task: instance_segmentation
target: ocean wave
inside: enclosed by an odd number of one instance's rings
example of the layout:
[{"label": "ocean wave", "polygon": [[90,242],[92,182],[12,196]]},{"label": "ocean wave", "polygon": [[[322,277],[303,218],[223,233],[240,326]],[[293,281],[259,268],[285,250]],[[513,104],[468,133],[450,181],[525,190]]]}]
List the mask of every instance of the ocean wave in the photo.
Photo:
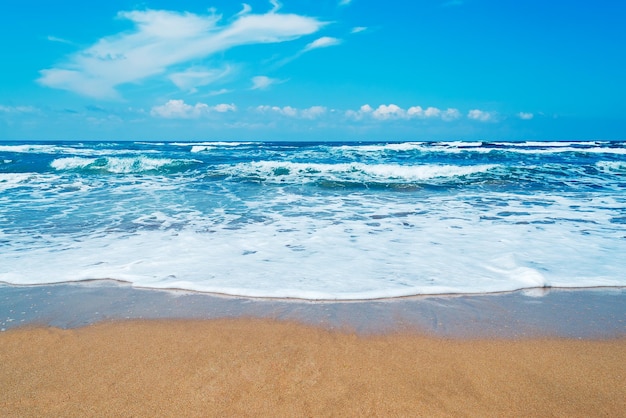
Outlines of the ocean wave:
[{"label": "ocean wave", "polygon": [[626,155],[626,148],[617,143],[594,141],[540,141],[506,142],[460,141],[439,141],[435,142],[408,142],[398,143],[345,145],[333,148],[345,154],[358,153],[414,152],[433,154],[446,154],[479,153],[483,154],[496,153],[530,154],[588,153]]},{"label": "ocean wave", "polygon": [[622,155],[626,155],[626,148],[613,146],[609,143],[589,142],[551,142],[529,141],[527,142],[486,142],[479,145],[469,143],[465,146],[459,146],[451,147],[447,145],[449,143],[432,143],[430,146],[430,151],[454,153],[470,152],[485,153],[498,152],[516,154],[551,154],[574,153],[609,154]]},{"label": "ocean wave", "polygon": [[518,141],[506,142],[489,142],[485,144],[506,147],[526,147],[557,148],[577,146],[583,145],[586,146],[598,146],[604,144],[603,142],[593,141]]},{"label": "ocean wave", "polygon": [[38,192],[54,190],[59,191],[67,191],[73,189],[84,189],[84,185],[82,183],[73,181],[69,182],[64,182],[60,181],[60,177],[56,175],[32,172],[22,172],[20,173],[0,173],[0,191],[5,191],[18,188],[24,188],[30,191],[34,190]]},{"label": "ocean wave", "polygon": [[192,146],[190,151],[193,153],[208,151],[212,150],[216,148],[215,146],[199,145],[195,145],[193,146]]},{"label": "ocean wave", "polygon": [[613,173],[622,174],[626,173],[626,161],[600,161],[596,163],[596,166],[599,170],[609,174]]},{"label": "ocean wave", "polygon": [[127,174],[149,172],[156,172],[163,170],[169,172],[176,170],[184,169],[202,162],[197,160],[185,160],[165,158],[151,158],[142,156],[136,157],[113,157],[95,158],[73,157],[66,157],[53,160],[49,165],[57,171],[67,171],[84,170],[96,172],[106,172],[116,174]]},{"label": "ocean wave", "polygon": [[36,174],[34,173],[0,173],[0,190],[4,190],[16,187],[20,187],[22,185]]},{"label": "ocean wave", "polygon": [[334,164],[262,161],[243,164],[219,166],[212,174],[269,182],[290,183],[304,183],[322,180],[359,182],[416,182],[439,178],[455,178],[488,171],[498,166],[489,164],[469,166],[445,165],[423,165],[409,166],[394,164],[376,164],[352,163]]},{"label": "ocean wave", "polygon": [[0,145],[0,152],[15,153],[52,153],[59,152],[59,147],[55,145],[30,145],[24,144],[22,145]]},{"label": "ocean wave", "polygon": [[387,151],[409,151],[422,149],[428,146],[428,142],[405,142],[401,143],[372,144],[347,145],[343,145],[335,148],[342,151],[376,152]]},{"label": "ocean wave", "polygon": [[[87,157],[93,156],[95,157],[104,156],[138,154],[154,154],[161,153],[163,150],[155,149],[143,149],[139,150],[128,147],[116,147],[117,144],[110,143],[100,147],[96,144],[77,144],[71,146],[55,144],[56,145],[33,144],[11,145],[0,145],[0,152],[20,154],[69,155]],[[159,143],[151,143],[150,145],[157,147]]]},{"label": "ocean wave", "polygon": [[517,149],[508,149],[503,151],[511,153],[528,154],[558,154],[562,153],[595,154],[603,154],[626,155],[626,149],[622,148],[600,147],[588,147],[583,146],[579,147],[556,147],[525,149],[521,148]]},{"label": "ocean wave", "polygon": [[262,143],[247,142],[223,141],[204,141],[200,142],[173,142],[168,145],[175,146],[185,147],[192,146],[201,146],[222,147],[234,147],[246,145],[260,144]]}]

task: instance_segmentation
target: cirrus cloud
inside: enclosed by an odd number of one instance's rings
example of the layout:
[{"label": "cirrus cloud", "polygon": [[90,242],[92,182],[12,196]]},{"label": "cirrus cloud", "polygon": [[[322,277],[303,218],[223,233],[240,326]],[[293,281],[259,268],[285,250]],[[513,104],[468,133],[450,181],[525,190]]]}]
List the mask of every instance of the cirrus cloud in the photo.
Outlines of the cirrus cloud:
[{"label": "cirrus cloud", "polygon": [[330,47],[330,46],[339,45],[342,41],[337,38],[325,36],[317,39],[306,45],[302,52],[306,52],[310,51],[314,49]]},{"label": "cirrus cloud", "polygon": [[261,90],[266,89],[272,85],[275,84],[281,83],[283,81],[265,76],[256,76],[252,78],[253,87],[252,85],[251,90]]},{"label": "cirrus cloud", "polygon": [[227,66],[220,69],[210,69],[202,67],[193,67],[181,72],[177,72],[170,75],[168,77],[172,83],[182,90],[193,92],[195,92],[197,87],[199,87],[214,83],[216,81],[223,78],[232,73],[231,67]]},{"label": "cirrus cloud", "polygon": [[[154,76],[165,76],[178,86],[187,89],[210,83],[215,76],[211,69],[178,71],[172,74],[170,69],[203,59],[237,46],[253,44],[276,43],[290,41],[319,31],[326,23],[314,18],[293,14],[277,13],[281,3],[272,1],[273,9],[266,14],[251,14],[249,8],[244,6],[245,13],[236,15],[230,23],[220,24],[221,16],[213,14],[199,15],[187,12],[178,12],[163,10],[137,10],[118,13],[118,18],[134,22],[134,30],[102,38],[93,45],[70,56],[59,66],[39,71],[41,76],[37,81],[44,86],[65,90],[91,97],[105,99],[118,99],[120,95],[117,89],[120,85],[139,82]],[[330,40],[326,40],[317,45],[314,40],[312,47],[329,46]]]}]

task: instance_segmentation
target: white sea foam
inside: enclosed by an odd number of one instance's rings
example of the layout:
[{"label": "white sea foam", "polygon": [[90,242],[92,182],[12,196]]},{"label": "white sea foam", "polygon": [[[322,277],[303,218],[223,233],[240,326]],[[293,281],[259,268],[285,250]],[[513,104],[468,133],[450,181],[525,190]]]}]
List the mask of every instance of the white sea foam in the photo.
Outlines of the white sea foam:
[{"label": "white sea foam", "polygon": [[[86,191],[92,187],[80,180],[72,179],[62,180],[59,176],[52,174],[30,173],[0,173],[0,191],[5,190],[20,188],[24,189],[28,197],[24,197],[19,200],[32,198],[28,193],[47,191],[69,192],[72,191]],[[32,201],[31,204],[26,203],[26,207],[33,206]],[[44,205],[44,202],[39,203]]]},{"label": "white sea foam", "polygon": [[[136,286],[185,289],[242,295],[328,299],[355,299],[443,293],[474,293],[548,287],[626,286],[626,218],[622,179],[626,166],[619,152],[605,155],[594,153],[623,149],[619,144],[567,143],[522,143],[512,146],[464,142],[434,143],[316,145],[272,144],[238,148],[210,141],[178,148],[168,144],[141,151],[136,144],[90,144],[52,149],[50,155],[21,155],[2,170],[41,170],[37,172],[0,174],[0,280],[21,285],[85,279],[124,279]],[[390,186],[424,182],[438,187],[395,188]],[[207,147],[207,153],[200,152],[188,158],[194,147]],[[517,151],[534,157],[510,156]]]},{"label": "white sea foam", "polygon": [[22,185],[31,178],[37,174],[34,173],[0,173],[0,190],[5,190],[16,187],[20,187]]},{"label": "white sea foam", "polygon": [[336,149],[345,153],[366,153],[392,151],[404,152],[409,151],[420,151],[426,153],[457,154],[471,152],[485,154],[496,152],[502,152],[522,154],[542,154],[581,153],[626,155],[626,149],[622,147],[611,147],[609,143],[603,143],[595,141],[582,142],[578,141],[544,141],[508,142],[491,142],[485,143],[478,141],[471,142],[467,141],[443,141],[439,142],[412,142],[368,145],[344,145]]},{"label": "white sea foam", "polygon": [[132,158],[123,158],[118,157],[114,158],[107,158],[106,170],[110,172],[119,174],[124,173],[132,173],[158,170],[159,168],[173,164],[174,160],[167,158],[148,158],[144,157]]},{"label": "white sea foam", "polygon": [[595,146],[599,144],[594,141],[587,141],[583,142],[579,141],[524,141],[522,142],[490,142],[490,144],[506,147],[540,147],[544,148],[555,147],[557,148],[562,147],[570,147],[576,145],[580,145]]},{"label": "white sea foam", "polygon": [[104,171],[117,174],[139,173],[149,171],[156,171],[164,167],[197,163],[201,162],[197,160],[178,160],[167,158],[151,158],[142,156],[136,157],[107,157],[98,159],[94,158],[74,157],[69,157],[56,159],[51,162],[50,166],[55,169],[60,171],[65,170],[88,169]]},{"label": "white sea foam", "polygon": [[596,163],[596,167],[604,172],[621,174],[626,172],[626,161],[601,161]]},{"label": "white sea foam", "polygon": [[547,154],[570,153],[580,153],[599,154],[603,154],[626,155],[626,149],[622,148],[596,147],[552,147],[554,148],[538,149],[517,149],[507,150],[507,152],[512,152],[524,154]]},{"label": "white sea foam", "polygon": [[[416,203],[371,199],[367,196],[354,195],[330,201],[324,197],[283,194],[266,201],[249,202],[246,216],[217,210],[213,215],[185,211],[175,215],[158,212],[136,218],[133,222],[141,228],[132,232],[94,231],[87,237],[72,239],[61,235],[41,236],[36,242],[27,236],[10,236],[11,245],[0,253],[0,281],[22,284],[75,280],[112,278],[129,281],[138,287],[175,288],[249,296],[290,297],[316,299],[356,299],[444,293],[475,293],[550,286],[625,286],[626,240],[620,237],[620,227],[610,224],[608,213],[597,208],[609,208],[618,202],[610,199],[579,201],[563,197],[560,201],[548,196],[535,196],[533,200],[519,200],[516,195],[501,194],[490,197],[508,206],[492,205],[487,213],[470,200],[443,196]],[[580,204],[580,220],[572,219],[572,204]],[[615,235],[605,233],[610,226],[615,229]],[[254,214],[264,215],[254,222]]]},{"label": "white sea foam", "polygon": [[303,163],[268,161],[244,163],[233,165],[226,165],[218,167],[219,173],[238,177],[257,176],[263,181],[276,182],[283,182],[287,181],[296,183],[301,182],[316,181],[320,179],[339,181],[370,182],[369,181],[391,182],[399,180],[404,181],[421,181],[436,178],[451,178],[485,172],[498,166],[495,165],[454,166],[450,165],[423,165],[409,166],[394,164],[375,164],[353,163],[334,164],[312,163]]},{"label": "white sea foam", "polygon": [[89,158],[75,157],[67,157],[53,160],[50,164],[51,167],[57,170],[69,170],[81,168],[84,168],[96,162],[96,159]]},{"label": "white sea foam", "polygon": [[251,145],[255,143],[249,142],[234,142],[216,141],[214,142],[200,142],[178,143],[171,143],[170,145],[183,147],[187,147],[191,146],[190,152],[194,153],[205,152],[221,148],[229,148],[238,147],[246,145]]},{"label": "white sea foam", "polygon": [[0,152],[23,153],[52,153],[59,149],[54,145],[0,145]]},{"label": "white sea foam", "polygon": [[[18,153],[25,154],[43,154],[54,155],[63,154],[86,157],[94,156],[96,157],[100,156],[123,155],[133,154],[140,155],[161,153],[161,151],[154,149],[144,149],[140,150],[124,149],[116,149],[111,144],[101,147],[86,146],[46,145],[39,144],[35,145],[0,145],[0,152]],[[159,146],[155,142],[150,145]]]},{"label": "white sea foam", "polygon": [[441,146],[453,147],[462,148],[467,148],[480,147],[484,144],[483,143],[482,141],[476,141],[472,142],[468,141],[450,141],[446,142],[442,141],[440,142],[435,143],[432,145]]},{"label": "white sea foam", "polygon": [[208,151],[212,150],[216,148],[215,146],[197,145],[193,145],[190,152],[195,153],[201,152]]},{"label": "white sea foam", "polygon": [[347,145],[343,145],[332,149],[344,152],[373,152],[396,151],[409,151],[425,149],[425,147],[428,147],[428,143],[424,142],[404,142],[400,143],[371,144]]},{"label": "white sea foam", "polygon": [[249,145],[256,144],[253,142],[246,142],[214,141],[210,141],[206,142],[174,142],[169,145],[176,146],[186,147],[191,146],[198,146],[219,147],[235,147],[245,145]]}]

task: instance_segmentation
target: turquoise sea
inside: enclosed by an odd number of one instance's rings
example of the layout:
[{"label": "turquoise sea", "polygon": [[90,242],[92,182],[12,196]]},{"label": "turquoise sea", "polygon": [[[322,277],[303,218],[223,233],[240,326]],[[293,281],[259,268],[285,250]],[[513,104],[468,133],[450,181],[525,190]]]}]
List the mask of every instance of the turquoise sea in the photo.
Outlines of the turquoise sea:
[{"label": "turquoise sea", "polygon": [[22,285],[109,279],[128,282],[137,287],[171,288],[247,296],[316,299],[370,299],[424,294],[479,293],[551,287],[626,286],[626,142],[409,142],[395,143],[211,142],[181,143],[130,142],[11,142],[0,142],[0,282]]}]

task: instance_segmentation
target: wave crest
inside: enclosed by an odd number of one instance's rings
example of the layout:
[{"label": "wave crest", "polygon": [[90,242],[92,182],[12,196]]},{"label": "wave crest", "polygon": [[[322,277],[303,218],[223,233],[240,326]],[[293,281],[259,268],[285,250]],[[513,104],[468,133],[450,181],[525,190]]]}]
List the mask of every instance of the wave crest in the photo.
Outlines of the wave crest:
[{"label": "wave crest", "polygon": [[180,160],[165,158],[151,158],[143,156],[136,157],[110,157],[98,158],[68,157],[55,159],[49,165],[57,171],[71,171],[82,170],[98,172],[106,172],[114,174],[128,174],[150,172],[157,172],[164,170],[169,172],[173,170],[184,169],[201,162],[196,160]]},{"label": "wave crest", "polygon": [[350,163],[336,164],[259,161],[261,162],[244,163],[228,166],[220,166],[213,174],[229,176],[236,178],[250,179],[267,182],[294,183],[305,183],[323,180],[357,182],[365,183],[374,182],[396,183],[401,182],[417,182],[435,179],[449,179],[486,172],[498,166],[489,164],[468,166],[446,165],[425,165],[407,166],[395,164],[378,164]]}]

